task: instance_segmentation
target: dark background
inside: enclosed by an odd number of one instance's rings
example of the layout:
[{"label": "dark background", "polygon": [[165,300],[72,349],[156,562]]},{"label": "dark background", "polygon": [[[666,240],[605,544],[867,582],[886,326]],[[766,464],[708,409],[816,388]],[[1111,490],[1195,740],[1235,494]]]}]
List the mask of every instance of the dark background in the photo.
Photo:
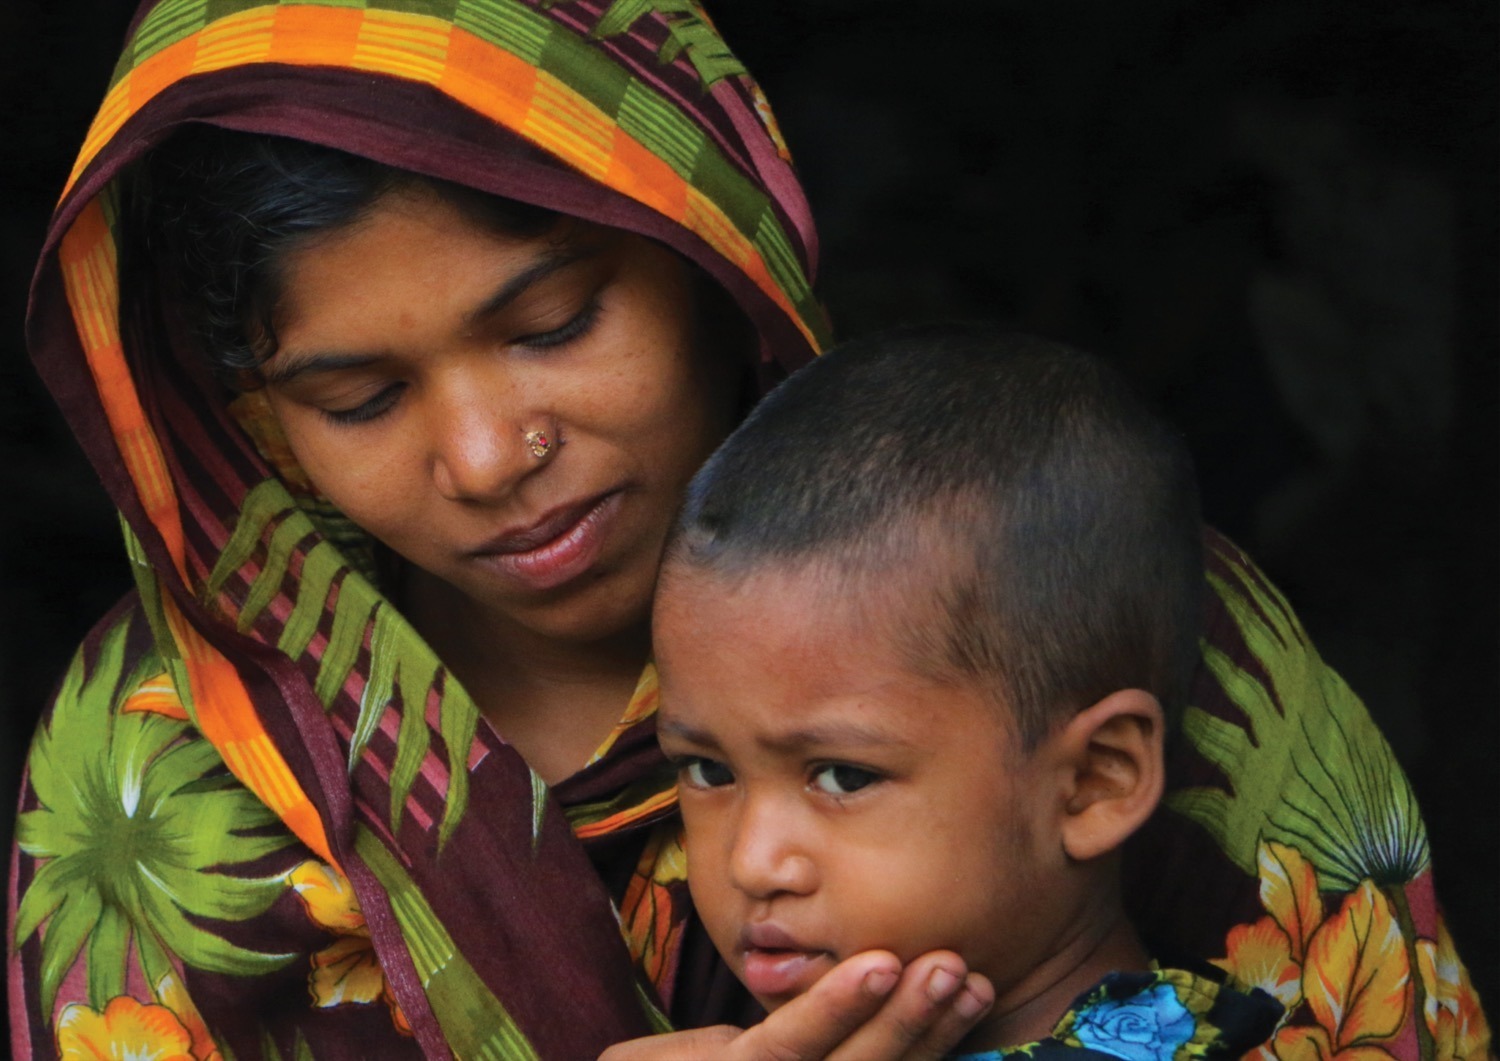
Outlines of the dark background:
[{"label": "dark background", "polygon": [[[1431,833],[1439,893],[1492,1020],[1500,1003],[1500,548],[1497,194],[1497,7],[1493,2],[1042,0],[721,0],[711,7],[725,35],[766,87],[803,174],[823,236],[822,291],[841,335],[934,316],[984,316],[1071,341],[1116,359],[1187,434],[1198,461],[1208,519],[1247,547],[1290,597],[1322,652],[1368,702],[1416,785]],[[128,584],[118,529],[102,492],[32,374],[21,343],[26,283],[50,209],[104,88],[131,6],[123,0],[0,0],[0,609],[0,791],[14,793],[29,731],[78,638]]]}]

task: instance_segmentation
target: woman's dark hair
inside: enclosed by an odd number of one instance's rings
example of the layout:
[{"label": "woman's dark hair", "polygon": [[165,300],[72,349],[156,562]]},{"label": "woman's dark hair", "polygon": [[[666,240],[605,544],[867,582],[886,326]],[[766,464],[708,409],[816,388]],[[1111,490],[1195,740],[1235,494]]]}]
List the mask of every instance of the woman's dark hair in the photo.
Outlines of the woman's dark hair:
[{"label": "woman's dark hair", "polygon": [[275,309],[280,296],[284,255],[312,237],[344,227],[362,218],[384,194],[407,187],[426,187],[454,205],[478,224],[512,236],[533,237],[548,231],[559,219],[555,212],[394,168],[326,146],[280,137],[199,126],[182,131],[154,150],[127,176],[123,204],[132,234],[125,250],[149,260],[152,270],[193,331],[213,374],[234,387],[276,350]]}]

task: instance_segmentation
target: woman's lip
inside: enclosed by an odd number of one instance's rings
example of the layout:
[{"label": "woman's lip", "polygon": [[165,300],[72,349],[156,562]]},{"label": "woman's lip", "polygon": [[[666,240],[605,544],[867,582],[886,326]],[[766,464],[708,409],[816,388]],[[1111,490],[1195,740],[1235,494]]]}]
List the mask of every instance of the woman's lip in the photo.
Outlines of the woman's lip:
[{"label": "woman's lip", "polygon": [[621,508],[623,491],[612,491],[582,503],[555,510],[529,528],[501,535],[474,553],[477,557],[495,566],[511,578],[534,590],[547,590],[565,584],[591,568],[600,555]]},{"label": "woman's lip", "polygon": [[554,540],[578,523],[586,514],[608,496],[608,492],[556,507],[528,526],[509,528],[472,550],[473,555],[486,556],[528,552]]}]

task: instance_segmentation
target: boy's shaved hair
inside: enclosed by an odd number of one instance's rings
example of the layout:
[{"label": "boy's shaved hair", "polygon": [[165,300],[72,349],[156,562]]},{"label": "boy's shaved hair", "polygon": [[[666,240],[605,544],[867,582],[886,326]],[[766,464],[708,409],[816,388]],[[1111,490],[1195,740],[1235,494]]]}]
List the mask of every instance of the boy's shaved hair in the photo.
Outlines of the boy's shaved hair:
[{"label": "boy's shaved hair", "polygon": [[1203,572],[1199,512],[1192,465],[1182,441],[1154,417],[1108,364],[1059,344],[976,325],[940,325],[907,329],[843,345],[801,370],[767,397],[694,478],[669,548],[668,563],[735,579],[769,567],[837,572],[843,582],[867,578],[932,594],[933,607],[891,618],[918,668],[947,677],[979,681],[998,693],[1012,710],[1025,746],[1032,747],[1059,721],[1118,689],[1142,688],[1159,698],[1170,719],[1179,709],[1195,659]]}]

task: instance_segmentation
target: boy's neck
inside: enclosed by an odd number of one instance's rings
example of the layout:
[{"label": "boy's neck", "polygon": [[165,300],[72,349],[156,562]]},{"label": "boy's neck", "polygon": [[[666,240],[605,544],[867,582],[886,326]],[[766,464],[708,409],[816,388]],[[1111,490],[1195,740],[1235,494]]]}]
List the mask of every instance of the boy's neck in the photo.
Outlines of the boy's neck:
[{"label": "boy's neck", "polygon": [[975,1052],[1011,1047],[1047,1038],[1077,997],[1112,972],[1145,971],[1151,959],[1118,902],[1111,902],[1107,910],[1096,911],[1100,916],[1080,919],[1081,928],[1061,941],[1063,946],[1009,987],[997,986],[997,998],[989,1016],[964,1040],[958,1052]]}]

